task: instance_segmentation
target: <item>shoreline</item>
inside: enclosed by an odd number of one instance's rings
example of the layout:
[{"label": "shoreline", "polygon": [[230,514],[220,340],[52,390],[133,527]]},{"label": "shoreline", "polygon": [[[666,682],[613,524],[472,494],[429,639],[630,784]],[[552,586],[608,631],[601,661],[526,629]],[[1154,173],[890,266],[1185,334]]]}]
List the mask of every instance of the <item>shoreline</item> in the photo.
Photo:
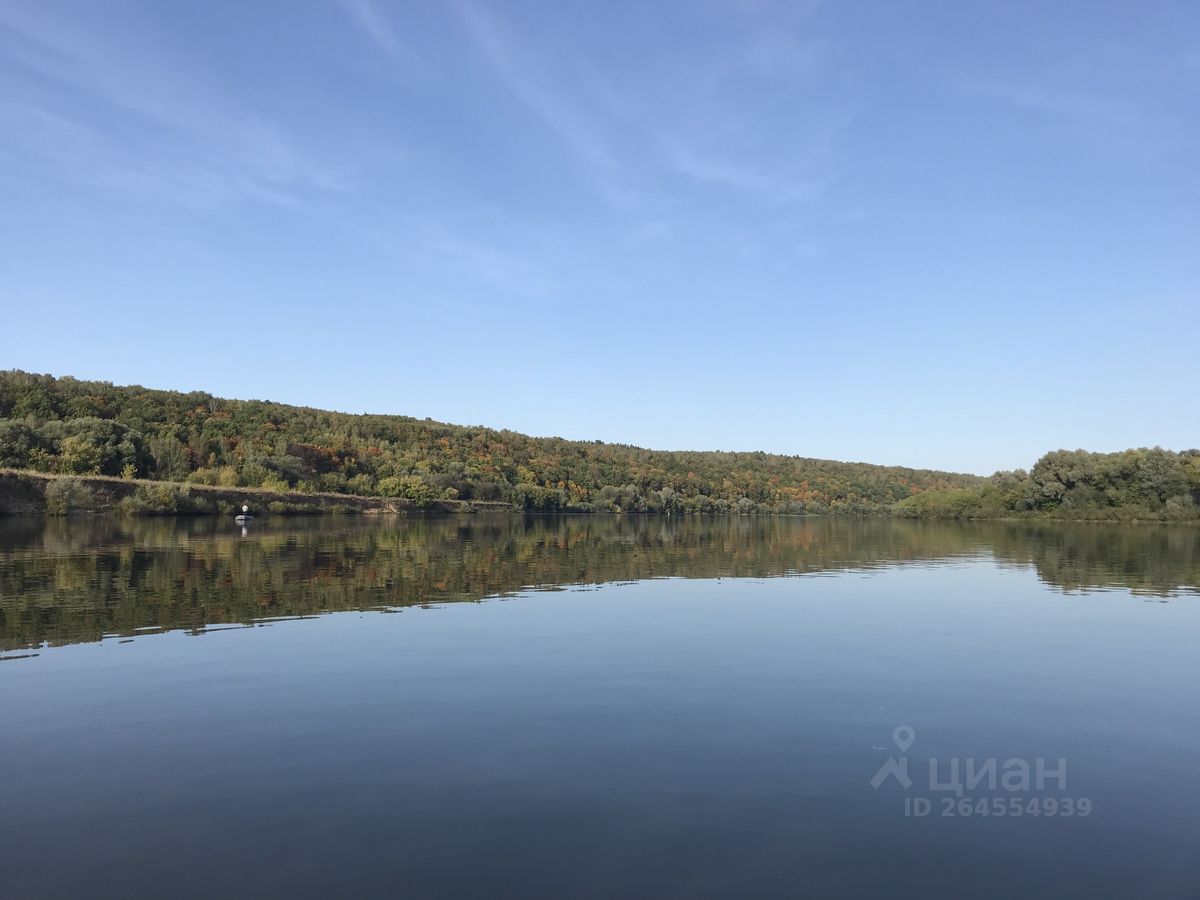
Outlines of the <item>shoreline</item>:
[{"label": "shoreline", "polygon": [[218,486],[94,475],[62,475],[26,470],[0,469],[0,516],[58,516],[70,514],[115,515],[232,515],[249,505],[252,515],[403,514],[414,512],[466,512],[513,509],[508,504],[453,500],[435,500],[424,506],[402,498],[273,490],[261,488]]},{"label": "shoreline", "polygon": [[[0,469],[0,517],[52,517],[70,515],[121,516],[209,516],[234,515],[246,504],[254,516],[279,515],[365,515],[497,512],[552,515],[672,515],[659,513],[570,510],[551,512],[523,509],[504,502],[438,499],[422,505],[403,498],[218,486],[94,475],[64,475],[27,470]],[[1181,519],[1116,513],[1108,516],[1069,516],[1040,513],[998,516],[915,515],[905,510],[886,509],[875,512],[804,514],[758,511],[753,514],[774,517],[821,518],[827,516],[862,518],[887,518],[911,521],[942,521],[1024,523],[1071,523],[1157,525],[1200,525],[1200,518]]]}]

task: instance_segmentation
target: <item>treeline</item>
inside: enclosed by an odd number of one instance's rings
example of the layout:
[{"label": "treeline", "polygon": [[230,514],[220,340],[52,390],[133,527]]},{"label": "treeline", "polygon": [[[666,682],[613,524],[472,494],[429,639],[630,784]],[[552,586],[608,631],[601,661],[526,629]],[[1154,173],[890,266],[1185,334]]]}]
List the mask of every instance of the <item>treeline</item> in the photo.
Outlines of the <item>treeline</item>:
[{"label": "treeline", "polygon": [[541,511],[863,513],[885,511],[901,500],[928,491],[970,488],[983,480],[971,475],[753,453],[651,451],[633,446],[532,437],[508,431],[458,426],[401,416],[351,415],[260,401],[223,400],[201,392],[181,393],[11,371],[0,373],[0,467],[79,475],[105,475],[219,486],[393,497],[426,507],[440,500],[497,501]]},{"label": "treeline", "polygon": [[915,517],[944,518],[996,518],[1020,516],[1094,520],[1159,520],[1180,521],[1200,518],[1200,450],[1194,449],[1176,453],[1156,447],[1105,453],[1059,450],[1044,455],[1030,471],[998,472],[979,487],[927,492],[907,498],[896,505],[897,514]]}]

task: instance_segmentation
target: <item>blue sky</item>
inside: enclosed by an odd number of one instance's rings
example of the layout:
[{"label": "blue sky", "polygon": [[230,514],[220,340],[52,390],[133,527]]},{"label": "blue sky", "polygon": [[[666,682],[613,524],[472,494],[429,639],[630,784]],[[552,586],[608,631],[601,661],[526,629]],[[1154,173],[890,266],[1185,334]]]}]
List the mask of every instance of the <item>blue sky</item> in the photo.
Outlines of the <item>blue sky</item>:
[{"label": "blue sky", "polygon": [[1200,445],[1200,166],[1200,8],[1195,3],[729,2],[337,2],[0,2],[0,366],[346,410],[384,412],[670,449],[750,449],[978,472],[1029,465],[1047,448]]}]

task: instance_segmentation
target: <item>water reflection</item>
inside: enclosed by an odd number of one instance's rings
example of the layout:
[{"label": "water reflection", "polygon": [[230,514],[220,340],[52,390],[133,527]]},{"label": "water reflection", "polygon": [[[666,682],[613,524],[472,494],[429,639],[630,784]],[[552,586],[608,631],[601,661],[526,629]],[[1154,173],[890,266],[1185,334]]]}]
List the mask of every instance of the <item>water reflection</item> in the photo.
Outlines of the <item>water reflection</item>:
[{"label": "water reflection", "polygon": [[210,520],[11,520],[0,523],[0,648],[7,650],[88,641],[158,629],[202,629],[212,625],[349,610],[483,599],[527,589],[660,578],[771,577],[919,564],[942,564],[965,558],[993,558],[1003,567],[1034,567],[1044,584],[1065,592],[1119,588],[1157,599],[1195,592],[1200,582],[1200,529],[1184,527],[922,522],[856,519],[466,516],[414,519],[265,520],[248,529]]}]

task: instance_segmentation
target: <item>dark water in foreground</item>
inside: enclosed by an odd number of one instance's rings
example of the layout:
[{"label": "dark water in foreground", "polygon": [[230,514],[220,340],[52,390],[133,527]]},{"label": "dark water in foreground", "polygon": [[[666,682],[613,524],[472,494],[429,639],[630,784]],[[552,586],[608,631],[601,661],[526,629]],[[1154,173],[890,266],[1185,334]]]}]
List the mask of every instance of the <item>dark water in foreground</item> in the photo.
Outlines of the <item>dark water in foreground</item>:
[{"label": "dark water in foreground", "polygon": [[1200,528],[964,525],[863,520],[468,517],[421,520],[256,522],[244,536],[230,522],[0,522],[0,896],[825,897],[1200,897]]}]

